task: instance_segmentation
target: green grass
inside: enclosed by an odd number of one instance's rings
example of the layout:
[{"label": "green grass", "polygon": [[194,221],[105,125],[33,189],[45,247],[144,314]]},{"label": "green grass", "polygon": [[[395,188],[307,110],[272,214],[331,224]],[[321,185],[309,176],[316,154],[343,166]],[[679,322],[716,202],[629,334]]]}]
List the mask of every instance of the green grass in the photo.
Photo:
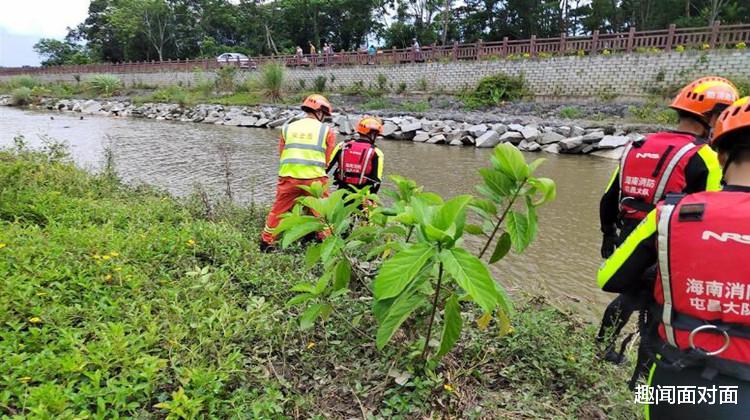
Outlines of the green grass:
[{"label": "green grass", "polygon": [[567,106],[560,109],[559,114],[561,118],[571,119],[575,119],[583,117],[583,112],[580,108],[573,106]]},{"label": "green grass", "polygon": [[[336,309],[346,322],[329,322],[323,327],[300,333],[295,320],[298,314],[285,306],[291,284],[316,277],[306,269],[298,248],[286,253],[260,254],[256,248],[265,212],[223,203],[207,208],[198,197],[180,200],[146,188],[133,189],[122,185],[110,175],[89,175],[54,155],[0,150],[0,325],[0,416],[45,418],[186,417],[239,418],[322,417],[360,417],[364,411],[378,418],[419,418],[441,415],[457,417],[594,418],[592,413],[626,420],[638,416],[623,383],[629,371],[599,364],[594,357],[594,329],[536,299],[523,305],[513,319],[515,333],[502,337],[468,328],[459,348],[442,360],[443,369],[419,374],[419,348],[396,344],[379,353],[373,344],[375,325],[366,300],[350,300]],[[396,338],[397,343],[416,342],[412,337]],[[394,381],[394,375],[406,379],[401,386]],[[467,322],[480,314],[468,313]]]},{"label": "green grass", "polygon": [[663,104],[656,101],[649,101],[642,105],[630,106],[627,114],[630,119],[640,122],[667,125],[675,125],[678,121],[678,116],[677,112],[669,108]]},{"label": "green grass", "polygon": [[409,112],[426,112],[431,108],[429,103],[426,101],[422,101],[410,102],[408,101],[401,104],[400,108],[404,111]]},{"label": "green grass", "polygon": [[358,106],[359,108],[366,111],[369,110],[383,110],[393,108],[394,104],[388,99],[383,97],[376,97],[370,99]]}]

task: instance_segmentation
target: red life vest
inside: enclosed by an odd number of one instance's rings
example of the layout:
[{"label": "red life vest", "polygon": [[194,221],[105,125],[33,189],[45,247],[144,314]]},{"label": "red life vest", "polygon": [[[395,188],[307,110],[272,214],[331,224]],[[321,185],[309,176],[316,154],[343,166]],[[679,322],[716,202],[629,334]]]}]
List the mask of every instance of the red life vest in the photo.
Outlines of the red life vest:
[{"label": "red life vest", "polygon": [[632,142],[627,146],[620,163],[620,206],[622,217],[629,219],[642,220],[658,201],[662,200],[668,193],[681,193],[686,187],[685,171],[688,161],[700,149],[695,136],[690,134],[670,132],[662,132],[649,135],[644,141]]},{"label": "red life vest", "polygon": [[362,185],[368,182],[367,175],[371,173],[373,166],[373,160],[376,154],[375,146],[370,143],[351,140],[343,144],[341,148],[340,158],[336,175],[336,179],[344,183],[352,185]]},{"label": "red life vest", "polygon": [[726,349],[708,358],[703,352],[701,363],[714,367],[721,372],[750,381],[750,262],[750,193],[742,192],[722,191],[697,193],[674,199],[670,196],[661,204],[657,213],[658,226],[657,243],[659,266],[654,292],[655,301],[662,308],[658,333],[672,359],[681,358],[686,354],[695,355],[695,350],[688,352],[692,347],[711,353],[727,345]]}]

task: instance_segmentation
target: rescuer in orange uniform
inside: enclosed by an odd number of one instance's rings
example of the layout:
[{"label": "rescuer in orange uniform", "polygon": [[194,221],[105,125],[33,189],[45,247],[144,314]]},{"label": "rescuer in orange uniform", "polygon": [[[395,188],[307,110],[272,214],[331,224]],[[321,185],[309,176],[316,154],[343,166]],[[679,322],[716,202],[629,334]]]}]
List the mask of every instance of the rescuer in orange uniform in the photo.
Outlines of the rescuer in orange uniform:
[{"label": "rescuer in orange uniform", "polygon": [[305,191],[297,187],[301,185],[307,186],[317,181],[325,184],[328,180],[326,172],[327,165],[336,144],[335,134],[329,126],[323,123],[323,119],[332,114],[332,107],[329,101],[321,95],[314,94],[307,97],[302,104],[301,108],[306,114],[305,118],[283,126],[279,145],[280,159],[277,188],[275,201],[267,217],[265,226],[261,236],[260,250],[266,252],[273,249],[275,238],[273,231],[278,225],[280,221],[279,217],[293,208],[298,197],[307,195]]}]

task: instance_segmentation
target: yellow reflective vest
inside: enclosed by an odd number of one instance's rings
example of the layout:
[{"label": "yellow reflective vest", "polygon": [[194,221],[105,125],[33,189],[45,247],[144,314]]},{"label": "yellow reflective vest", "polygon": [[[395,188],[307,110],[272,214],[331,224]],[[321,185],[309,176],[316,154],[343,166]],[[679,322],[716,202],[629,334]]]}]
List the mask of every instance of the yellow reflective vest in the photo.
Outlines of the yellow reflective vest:
[{"label": "yellow reflective vest", "polygon": [[304,118],[289,124],[285,124],[282,130],[282,135],[284,146],[280,157],[279,176],[300,179],[312,179],[326,176],[326,141],[329,131],[328,126],[312,118]]}]

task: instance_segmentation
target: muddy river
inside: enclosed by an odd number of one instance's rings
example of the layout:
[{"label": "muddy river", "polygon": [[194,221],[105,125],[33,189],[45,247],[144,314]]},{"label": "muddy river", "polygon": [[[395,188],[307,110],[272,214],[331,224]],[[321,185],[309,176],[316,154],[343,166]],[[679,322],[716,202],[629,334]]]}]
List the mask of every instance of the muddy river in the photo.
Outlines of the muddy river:
[{"label": "muddy river", "polygon": [[[272,130],[146,120],[86,116],[81,120],[78,114],[43,113],[0,107],[0,146],[12,145],[14,136],[23,135],[32,146],[41,146],[46,139],[67,141],[77,165],[94,171],[101,167],[105,148],[109,145],[114,152],[117,170],[123,180],[132,184],[144,183],[155,185],[178,195],[190,193],[198,184],[211,193],[220,194],[225,190],[225,169],[227,160],[231,171],[231,186],[235,199],[244,202],[268,203],[274,192],[277,163],[277,132]],[[527,158],[545,157],[548,161],[539,169],[539,174],[554,179],[558,186],[558,200],[540,210],[539,236],[525,254],[508,256],[493,268],[495,277],[515,294],[545,294],[559,306],[574,308],[587,317],[595,317],[602,311],[611,296],[598,290],[595,283],[596,270],[601,261],[599,254],[598,201],[616,161],[587,156],[543,154],[530,154]],[[477,170],[488,165],[491,150],[383,140],[379,145],[385,153],[386,174],[398,174],[415,179],[428,190],[447,196],[472,192],[479,178]]]}]

